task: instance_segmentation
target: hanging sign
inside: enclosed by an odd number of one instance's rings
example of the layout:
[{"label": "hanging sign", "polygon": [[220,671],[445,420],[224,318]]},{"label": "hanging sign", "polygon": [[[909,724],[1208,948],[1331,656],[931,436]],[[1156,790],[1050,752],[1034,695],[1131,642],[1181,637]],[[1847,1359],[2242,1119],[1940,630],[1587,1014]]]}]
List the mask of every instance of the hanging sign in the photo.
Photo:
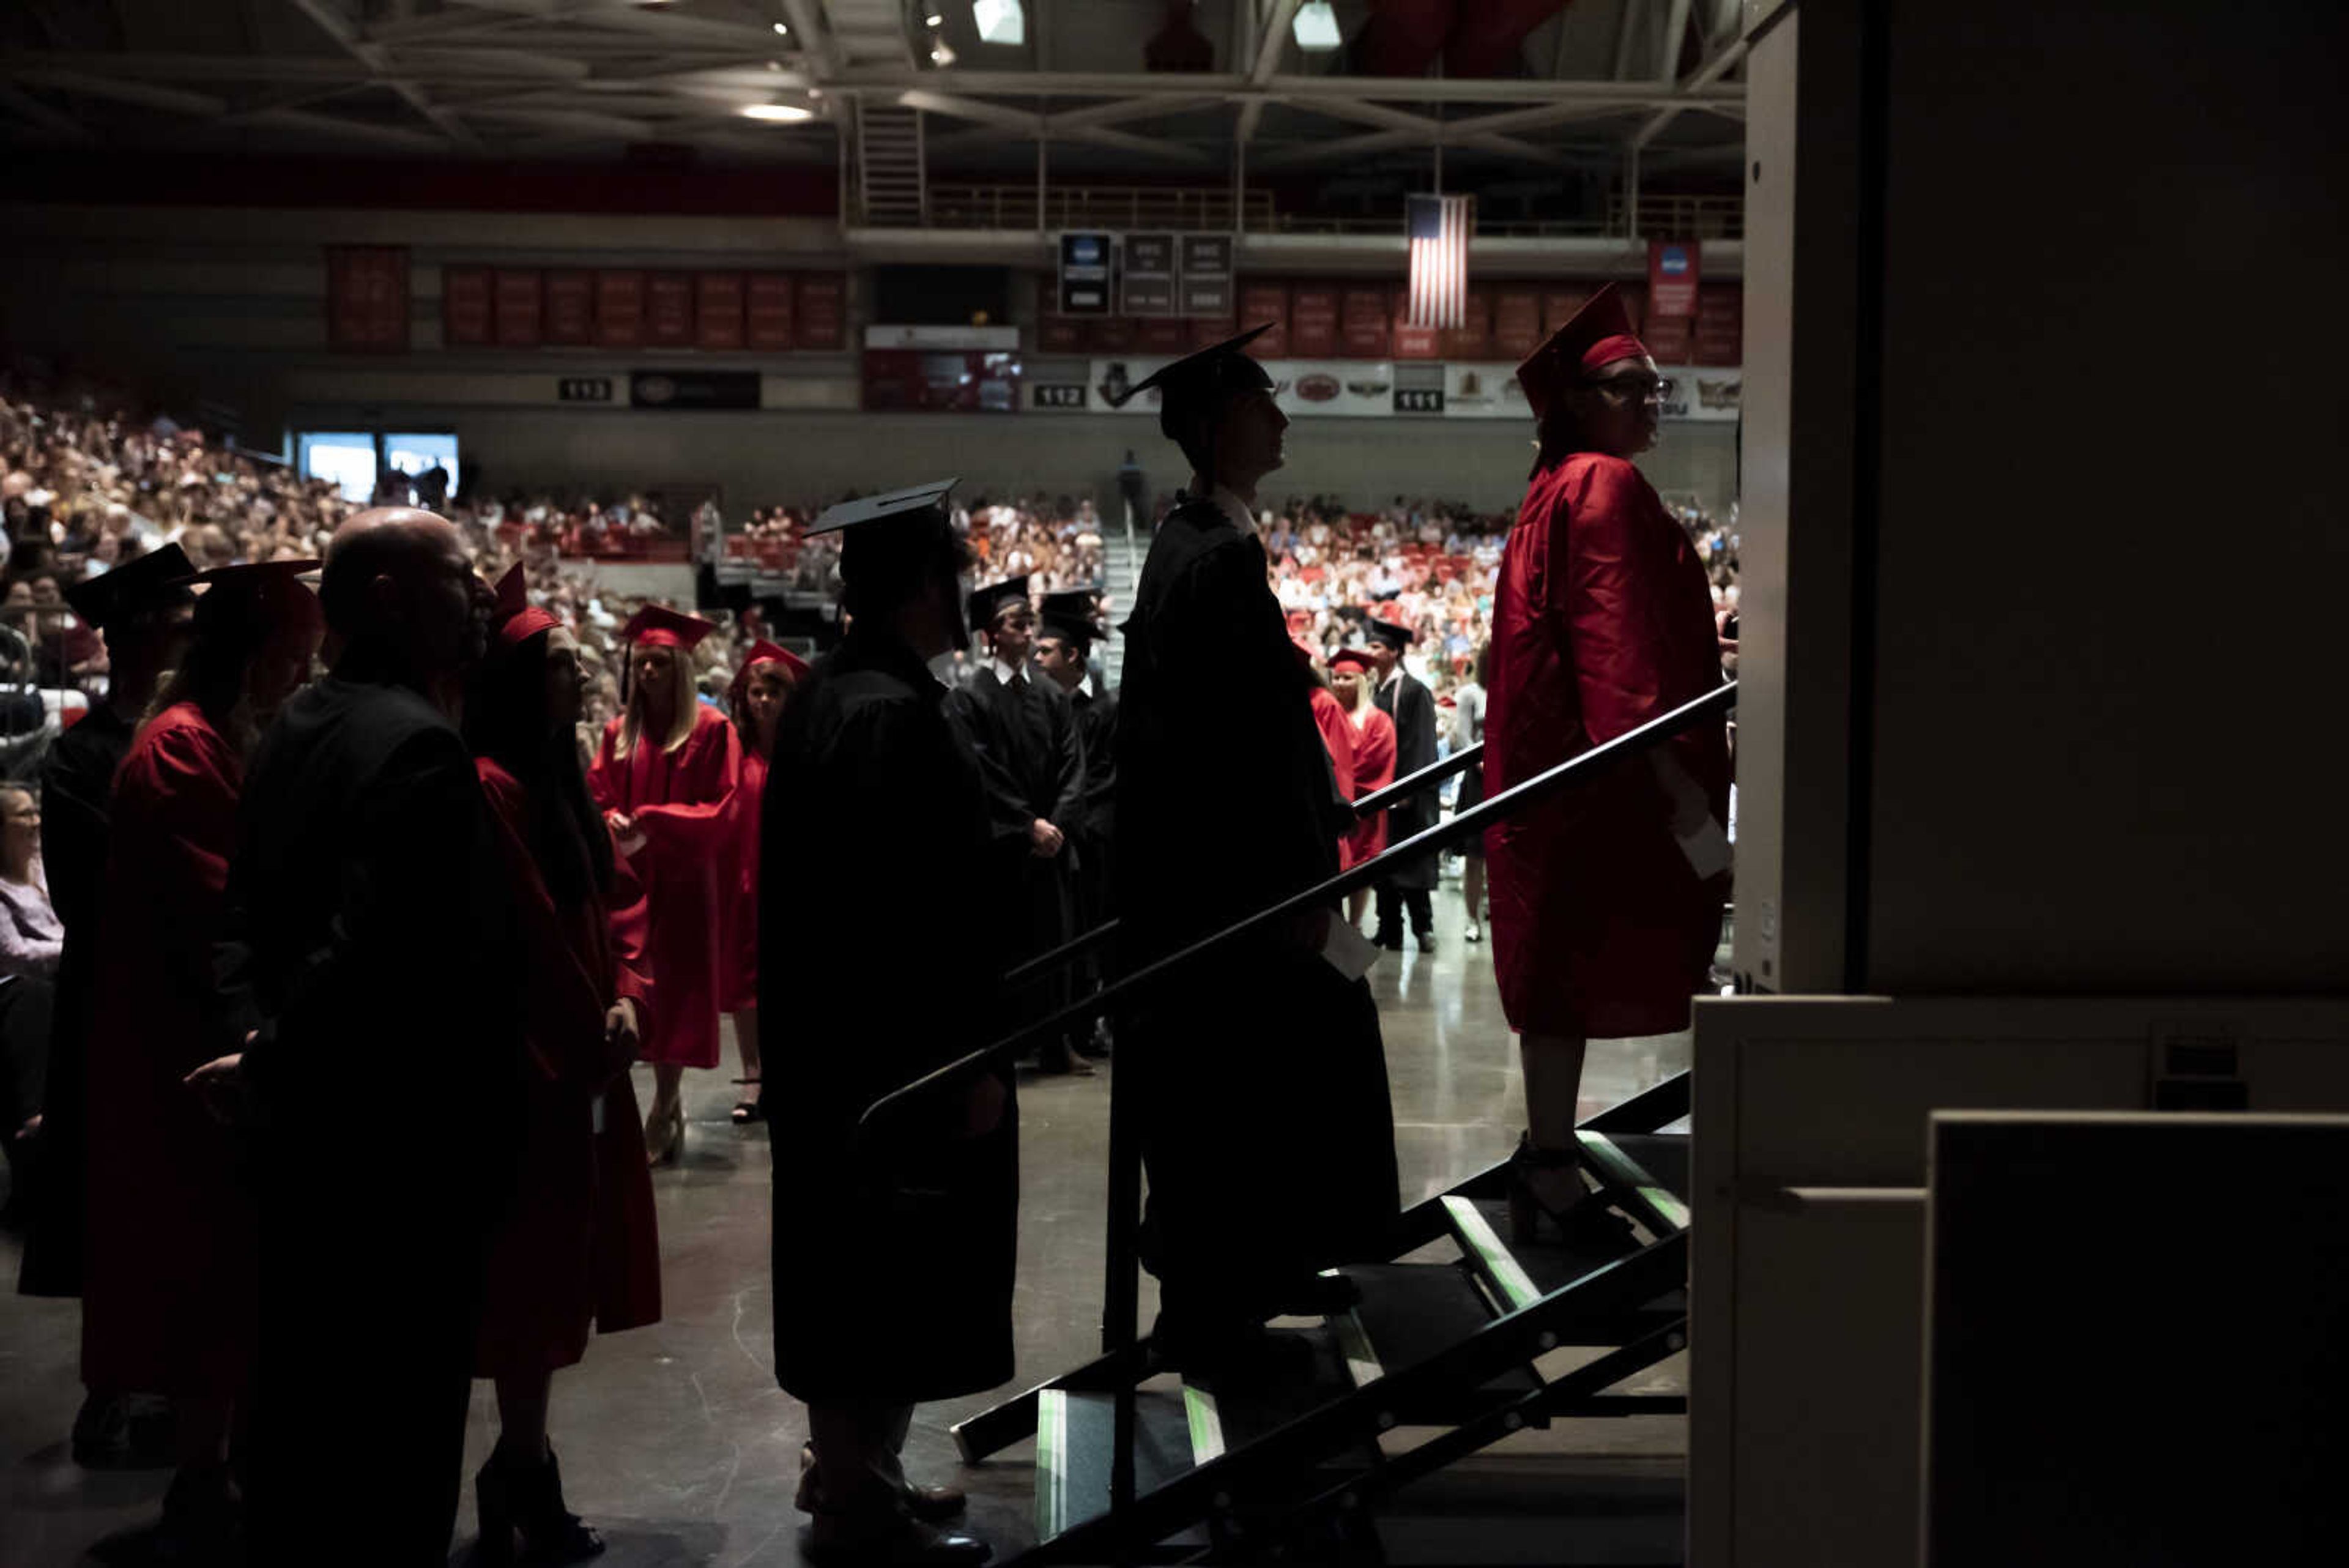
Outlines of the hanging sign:
[{"label": "hanging sign", "polygon": [[1694,241],[1651,241],[1649,248],[1649,315],[1653,319],[1693,317],[1697,313],[1700,275],[1700,245]]},{"label": "hanging sign", "polygon": [[1065,233],[1060,236],[1059,313],[1064,316],[1099,316],[1110,313],[1112,236],[1104,232]]}]

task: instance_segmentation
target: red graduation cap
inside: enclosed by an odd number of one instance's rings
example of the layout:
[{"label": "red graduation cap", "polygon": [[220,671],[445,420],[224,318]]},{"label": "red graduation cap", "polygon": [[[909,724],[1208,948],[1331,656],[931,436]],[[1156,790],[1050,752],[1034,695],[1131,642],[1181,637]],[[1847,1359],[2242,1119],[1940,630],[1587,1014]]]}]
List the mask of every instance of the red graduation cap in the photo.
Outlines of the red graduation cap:
[{"label": "red graduation cap", "polygon": [[533,607],[528,602],[523,565],[517,563],[496,584],[497,605],[492,616],[495,636],[501,647],[512,648],[561,624],[559,618],[543,607]]},{"label": "red graduation cap", "polygon": [[1367,671],[1374,667],[1372,657],[1367,650],[1358,648],[1348,648],[1340,650],[1330,659],[1330,668],[1334,671],[1340,669],[1350,668]]},{"label": "red graduation cap", "polygon": [[1647,356],[1648,348],[1632,331],[1616,285],[1606,284],[1517,368],[1517,379],[1537,421],[1543,418],[1564,387],[1611,361]]},{"label": "red graduation cap", "polygon": [[644,647],[664,647],[688,650],[718,628],[714,623],[650,602],[638,610],[621,629],[623,639]]},{"label": "red graduation cap", "polygon": [[747,696],[750,681],[758,665],[769,663],[779,664],[784,669],[789,684],[795,686],[803,679],[811,668],[808,662],[782,647],[766,639],[759,639],[746,652],[730,687],[730,704],[739,711]]}]

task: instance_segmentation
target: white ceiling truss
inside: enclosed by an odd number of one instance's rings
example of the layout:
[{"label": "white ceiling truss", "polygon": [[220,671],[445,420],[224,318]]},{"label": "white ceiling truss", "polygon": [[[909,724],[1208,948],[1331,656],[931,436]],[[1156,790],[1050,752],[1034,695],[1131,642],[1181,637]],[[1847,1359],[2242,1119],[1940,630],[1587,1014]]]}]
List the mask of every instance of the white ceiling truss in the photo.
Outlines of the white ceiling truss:
[{"label": "white ceiling truss", "polygon": [[[1006,160],[1005,148],[1039,144],[1083,166],[1148,171],[1304,171],[1439,148],[1529,173],[1649,156],[1650,167],[1737,157],[1744,108],[1739,0],[1571,0],[1527,37],[1508,75],[1465,78],[1342,75],[1344,55],[1301,53],[1291,36],[1299,0],[1201,0],[1192,22],[1217,41],[1213,72],[1140,70],[1143,40],[1166,16],[1164,0],[1025,0],[1027,43],[1009,50],[978,42],[967,0],[263,0],[188,6],[185,0],[110,0],[107,6],[17,0],[14,20],[0,15],[0,141],[91,146],[155,136],[259,151],[394,150],[465,157],[596,156],[648,141],[706,149],[730,160],[828,161],[854,99],[915,109],[932,118],[931,164]],[[799,124],[756,123],[743,111],[762,104],[808,109]],[[1339,0],[1350,36],[1364,22],[1364,0]]]}]

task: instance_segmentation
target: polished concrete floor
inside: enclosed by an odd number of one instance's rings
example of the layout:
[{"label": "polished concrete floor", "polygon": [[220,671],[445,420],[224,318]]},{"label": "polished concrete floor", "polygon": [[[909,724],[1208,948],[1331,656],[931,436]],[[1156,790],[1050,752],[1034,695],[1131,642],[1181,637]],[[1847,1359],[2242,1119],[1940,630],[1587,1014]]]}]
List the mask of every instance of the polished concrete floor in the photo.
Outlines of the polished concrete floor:
[{"label": "polished concrete floor", "polygon": [[[725,1121],[732,1093],[719,1072],[688,1077],[689,1143],[683,1166],[657,1175],[667,1311],[662,1324],[594,1343],[582,1365],[557,1377],[553,1428],[572,1505],[605,1532],[614,1568],[693,1564],[767,1568],[798,1563],[803,1518],[792,1506],[805,1415],[771,1380],[768,1155],[762,1134],[737,1134]],[[1460,892],[1449,880],[1438,893],[1439,953],[1383,954],[1370,976],[1381,1004],[1405,1202],[1414,1201],[1507,1154],[1522,1124],[1515,1048],[1500,1013],[1488,947],[1463,943]],[[150,1519],[167,1478],[161,1474],[92,1474],[72,1465],[63,1440],[81,1394],[76,1372],[78,1304],[0,1294],[0,1565],[36,1568],[79,1563],[90,1547]],[[1087,1358],[1098,1347],[1104,1186],[1105,1079],[1031,1078],[1021,1085],[1024,1161],[1018,1327],[1020,1386]],[[1625,1498],[1652,1517],[1618,1547],[1588,1530],[1580,1562],[1656,1563],[1651,1541],[1677,1511],[1685,1428],[1677,1417],[1559,1423],[1545,1432],[1525,1432],[1435,1483],[1417,1515],[1408,1490],[1388,1544],[1394,1560],[1444,1560],[1449,1544],[1412,1547],[1446,1512],[1540,1513],[1546,1496],[1568,1512],[1623,1514]],[[936,1480],[957,1474],[972,1493],[971,1526],[1007,1552],[1031,1540],[1030,1448],[1023,1444],[986,1465],[958,1471],[947,1427],[996,1396],[921,1408],[907,1451],[909,1471]],[[1686,1035],[1596,1044],[1583,1086],[1588,1113],[1687,1065]],[[488,1386],[478,1384],[468,1442],[469,1471],[486,1452],[495,1432]],[[1643,1392],[1678,1387],[1676,1363],[1634,1385]],[[792,1266],[820,1289],[826,1262],[808,1256]],[[1560,1560],[1537,1534],[1521,1548],[1524,1561]],[[452,1551],[461,1553],[472,1535],[470,1491]],[[15,1242],[0,1241],[0,1271],[15,1278]],[[365,1514],[367,1477],[354,1477],[353,1508]],[[1494,1536],[1483,1555],[1507,1561],[1512,1552]],[[1582,1510],[1574,1499],[1600,1493],[1607,1503]]]}]

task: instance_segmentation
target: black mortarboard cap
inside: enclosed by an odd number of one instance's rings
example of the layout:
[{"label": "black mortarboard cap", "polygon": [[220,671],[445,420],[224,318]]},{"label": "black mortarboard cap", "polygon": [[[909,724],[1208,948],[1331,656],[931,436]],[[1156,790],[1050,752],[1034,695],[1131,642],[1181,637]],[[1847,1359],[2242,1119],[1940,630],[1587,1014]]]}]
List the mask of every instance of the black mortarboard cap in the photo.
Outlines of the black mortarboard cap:
[{"label": "black mortarboard cap", "polygon": [[879,494],[845,501],[826,509],[803,532],[809,535],[841,531],[869,524],[922,515],[939,510],[959,478],[947,478]]},{"label": "black mortarboard cap", "polygon": [[1416,640],[1415,634],[1409,628],[1396,623],[1372,617],[1368,619],[1368,634],[1374,639],[1400,651],[1409,647]]},{"label": "black mortarboard cap", "polygon": [[143,612],[189,601],[192,597],[187,583],[196,568],[179,545],[171,542],[104,573],[63,589],[67,604],[86,622],[101,629]]},{"label": "black mortarboard cap", "polygon": [[1029,576],[1022,575],[977,588],[970,594],[968,603],[969,623],[973,628],[985,628],[990,625],[1001,606],[1013,600],[1025,605],[1029,597]]},{"label": "black mortarboard cap", "polygon": [[1083,643],[1110,635],[1108,628],[1099,620],[1098,596],[1093,590],[1081,589],[1047,594],[1042,597],[1040,618],[1048,631],[1069,639]]},{"label": "black mortarboard cap", "polygon": [[1122,407],[1133,397],[1155,387],[1161,392],[1160,421],[1162,434],[1172,440],[1181,440],[1186,421],[1212,410],[1226,396],[1273,389],[1275,383],[1259,363],[1240,350],[1272,327],[1268,322],[1168,364],[1133,386],[1123,397],[1113,400],[1113,406]]}]

